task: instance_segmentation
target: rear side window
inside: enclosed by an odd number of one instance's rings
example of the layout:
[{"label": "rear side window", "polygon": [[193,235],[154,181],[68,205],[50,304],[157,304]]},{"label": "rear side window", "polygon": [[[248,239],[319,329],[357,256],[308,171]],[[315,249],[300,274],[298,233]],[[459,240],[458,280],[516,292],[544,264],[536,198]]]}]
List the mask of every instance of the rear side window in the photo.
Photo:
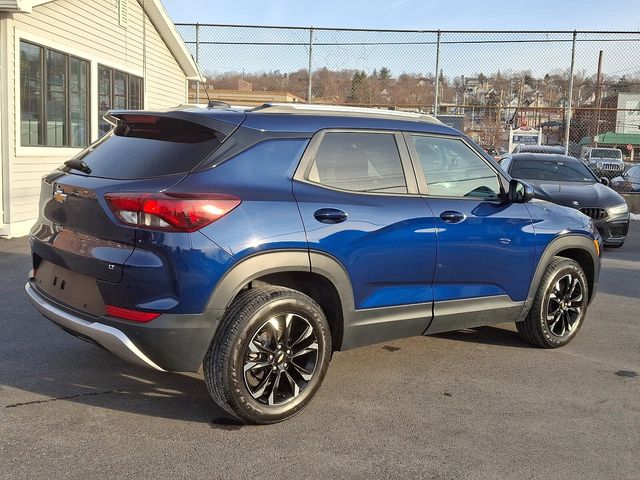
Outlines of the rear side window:
[{"label": "rear side window", "polygon": [[331,187],[358,192],[393,193],[407,193],[407,187],[394,134],[376,133],[344,132],[328,132],[324,136],[317,152],[308,177],[311,181]]},{"label": "rear side window", "polygon": [[119,123],[112,131],[77,155],[74,159],[83,161],[91,171],[91,176],[119,179],[135,179],[156,177],[189,172],[212,153],[220,144],[224,138],[224,134],[191,122],[170,118],[138,115],[132,116],[130,121]]}]

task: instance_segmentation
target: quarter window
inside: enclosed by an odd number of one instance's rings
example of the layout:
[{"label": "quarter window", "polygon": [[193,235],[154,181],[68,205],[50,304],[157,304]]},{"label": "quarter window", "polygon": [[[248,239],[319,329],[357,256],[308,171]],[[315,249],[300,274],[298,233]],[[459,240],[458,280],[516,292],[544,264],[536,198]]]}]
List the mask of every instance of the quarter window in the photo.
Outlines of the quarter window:
[{"label": "quarter window", "polygon": [[360,192],[395,193],[407,193],[407,187],[395,138],[393,134],[378,133],[328,132],[324,136],[317,152],[308,177],[311,181],[335,188]]},{"label": "quarter window", "polygon": [[98,69],[98,104],[99,116],[98,120],[99,130],[99,136],[101,137],[111,129],[112,125],[102,118],[108,111],[114,109],[122,109],[137,110],[142,109],[143,102],[142,91],[142,78],[100,65]]},{"label": "quarter window", "polygon": [[501,192],[499,179],[495,171],[491,168],[461,140],[438,137],[432,137],[412,135],[411,138],[417,152],[425,177],[429,195],[451,197],[466,197],[497,198]]},{"label": "quarter window", "polygon": [[20,129],[21,145],[30,146],[83,147],[89,143],[89,120],[88,116],[89,100],[89,62],[54,50],[27,42],[20,41]]}]

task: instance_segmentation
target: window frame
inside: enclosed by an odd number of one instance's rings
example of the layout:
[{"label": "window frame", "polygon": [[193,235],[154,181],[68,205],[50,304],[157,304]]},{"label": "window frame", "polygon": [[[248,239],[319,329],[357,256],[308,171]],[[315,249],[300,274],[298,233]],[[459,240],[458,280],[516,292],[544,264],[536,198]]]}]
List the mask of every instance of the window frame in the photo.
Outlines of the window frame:
[{"label": "window frame", "polygon": [[[480,201],[498,203],[504,203],[509,187],[509,179],[506,178],[503,173],[490,162],[463,136],[456,136],[437,134],[433,134],[422,132],[402,132],[411,158],[417,181],[419,191],[421,195],[431,198],[458,200],[468,200],[478,202]],[[486,198],[458,196],[446,196],[430,194],[427,182],[427,178],[422,167],[419,154],[411,137],[416,136],[434,138],[441,138],[461,142],[487,166],[497,177],[501,190],[498,199]]]},{"label": "window frame", "polygon": [[[17,106],[18,135],[16,148],[21,149],[25,148],[44,149],[82,149],[91,144],[91,133],[92,129],[91,114],[91,102],[92,98],[91,81],[91,61],[78,55],[73,54],[21,37],[16,37],[17,46],[18,66],[16,74],[19,90],[20,102]],[[22,70],[21,44],[23,43],[41,49],[42,55],[39,66],[42,70],[41,105],[42,118],[38,125],[42,128],[42,144],[22,144],[22,99],[23,95],[21,82]],[[47,96],[48,76],[47,55],[49,51],[63,55],[65,59],[65,84],[64,88],[65,104],[65,118],[66,124],[65,141],[63,145],[48,145],[47,140]],[[72,58],[85,63],[86,91],[85,113],[86,117],[86,145],[76,146],[71,145],[71,138],[72,132],[71,125],[70,78]]]},{"label": "window frame", "polygon": [[[412,165],[409,151],[402,133],[395,130],[379,130],[359,128],[326,128],[318,131],[312,136],[293,177],[293,180],[305,183],[329,190],[356,195],[395,196],[420,196],[416,178],[416,173]],[[407,193],[388,192],[365,192],[353,190],[343,189],[310,180],[309,175],[315,161],[317,153],[326,133],[382,134],[391,135],[395,141],[407,189]]]},{"label": "window frame", "polygon": [[[138,102],[141,107],[136,110],[144,110],[144,77],[98,62],[96,70],[97,86],[97,125],[100,126],[102,117],[112,110],[126,110],[130,109],[131,103],[131,79],[134,78],[138,81],[140,89]],[[100,100],[100,84],[101,76],[100,74],[103,69],[110,70],[109,101],[110,108],[101,115]],[[122,74],[125,78],[125,101],[126,105],[124,109],[115,109],[113,105],[114,103],[114,92],[115,78],[116,74]],[[99,130],[98,137],[101,138]]]}]

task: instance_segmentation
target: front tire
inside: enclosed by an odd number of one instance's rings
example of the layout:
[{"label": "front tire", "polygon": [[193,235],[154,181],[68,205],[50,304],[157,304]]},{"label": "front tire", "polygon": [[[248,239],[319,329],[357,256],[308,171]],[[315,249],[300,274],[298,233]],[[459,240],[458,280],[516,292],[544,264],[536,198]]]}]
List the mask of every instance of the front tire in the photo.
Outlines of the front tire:
[{"label": "front tire", "polygon": [[247,423],[268,424],[288,419],[303,409],[311,400],[319,388],[326,373],[331,355],[331,337],[329,327],[322,309],[309,297],[297,291],[281,287],[259,287],[245,290],[233,301],[226,314],[203,362],[204,376],[208,390],[216,403],[229,414]]},{"label": "front tire", "polygon": [[515,323],[521,338],[531,344],[545,348],[557,348],[567,344],[574,338],[582,325],[588,307],[588,283],[582,267],[574,260],[562,257],[554,257],[549,264],[546,269],[537,291],[530,310],[525,320]]}]

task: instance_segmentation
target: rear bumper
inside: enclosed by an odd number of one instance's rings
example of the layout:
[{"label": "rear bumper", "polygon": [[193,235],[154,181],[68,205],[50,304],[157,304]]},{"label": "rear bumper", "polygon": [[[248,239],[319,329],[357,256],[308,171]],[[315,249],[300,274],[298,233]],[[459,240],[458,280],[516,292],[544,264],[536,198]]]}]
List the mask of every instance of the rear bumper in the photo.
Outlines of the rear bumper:
[{"label": "rear bumper", "polygon": [[202,362],[214,334],[223,312],[208,310],[198,315],[175,315],[165,314],[146,324],[136,324],[107,317],[94,317],[59,303],[38,291],[32,283],[27,282],[25,289],[34,307],[45,317],[69,333],[97,344],[121,358],[131,363],[161,371],[196,371]]},{"label": "rear bumper", "polygon": [[30,283],[26,283],[25,289],[34,307],[45,317],[64,329],[88,338],[128,362],[162,371],[166,371],[151,360],[121,331],[113,327],[99,323],[89,321],[73,315],[55,306],[33,288]]}]

